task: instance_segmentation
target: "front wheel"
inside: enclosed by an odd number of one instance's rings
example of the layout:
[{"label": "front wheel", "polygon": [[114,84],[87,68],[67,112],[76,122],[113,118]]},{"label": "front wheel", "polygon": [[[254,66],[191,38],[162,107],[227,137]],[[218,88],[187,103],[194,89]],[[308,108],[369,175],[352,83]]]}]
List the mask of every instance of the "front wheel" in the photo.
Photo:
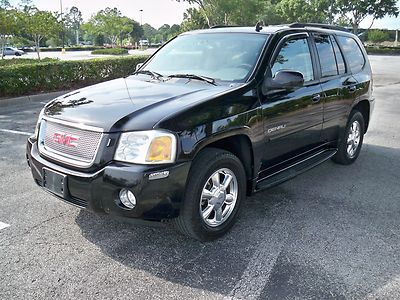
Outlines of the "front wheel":
[{"label": "front wheel", "polygon": [[333,156],[333,161],[340,164],[347,165],[352,164],[358,157],[360,153],[363,142],[364,135],[365,129],[365,123],[363,115],[358,111],[354,110],[351,114],[342,138],[339,142],[338,147],[338,151],[334,157]]},{"label": "front wheel", "polygon": [[225,234],[233,225],[237,216],[241,202],[245,198],[246,184],[246,177],[243,165],[239,159],[230,152],[218,149],[208,148],[200,152],[194,161],[189,174],[183,205],[179,217],[175,219],[175,224],[178,230],[189,237],[202,241],[206,241],[215,239]]}]

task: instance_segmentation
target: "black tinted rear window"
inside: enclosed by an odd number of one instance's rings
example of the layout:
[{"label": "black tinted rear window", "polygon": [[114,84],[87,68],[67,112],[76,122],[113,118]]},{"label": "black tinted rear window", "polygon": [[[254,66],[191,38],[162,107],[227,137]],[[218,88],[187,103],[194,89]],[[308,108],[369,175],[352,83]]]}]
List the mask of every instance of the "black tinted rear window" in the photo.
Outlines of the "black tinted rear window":
[{"label": "black tinted rear window", "polygon": [[342,36],[338,36],[338,39],[340,44],[342,48],[346,59],[349,65],[352,72],[352,73],[356,73],[360,71],[363,67],[365,63],[365,60],[362,52],[358,44],[353,38],[349,37]]}]

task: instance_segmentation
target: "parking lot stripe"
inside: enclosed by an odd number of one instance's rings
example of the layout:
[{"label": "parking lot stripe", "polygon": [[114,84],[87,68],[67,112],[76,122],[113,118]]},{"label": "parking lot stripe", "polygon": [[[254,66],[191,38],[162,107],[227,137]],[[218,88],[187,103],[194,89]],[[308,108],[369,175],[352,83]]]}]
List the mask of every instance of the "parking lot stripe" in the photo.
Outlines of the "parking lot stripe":
[{"label": "parking lot stripe", "polygon": [[0,230],[1,230],[10,226],[11,225],[1,222],[0,223]]},{"label": "parking lot stripe", "polygon": [[275,223],[270,228],[267,232],[259,237],[261,241],[251,258],[244,272],[232,291],[228,299],[244,299],[248,300],[253,299],[258,299],[268,282],[272,271],[281,252],[288,238],[288,230],[287,225],[289,222],[288,217],[288,212],[284,212],[284,214],[277,216]]},{"label": "parking lot stripe", "polygon": [[0,132],[3,132],[16,134],[28,136],[30,136],[33,134],[31,133],[22,131],[18,131],[5,129],[0,129]]}]

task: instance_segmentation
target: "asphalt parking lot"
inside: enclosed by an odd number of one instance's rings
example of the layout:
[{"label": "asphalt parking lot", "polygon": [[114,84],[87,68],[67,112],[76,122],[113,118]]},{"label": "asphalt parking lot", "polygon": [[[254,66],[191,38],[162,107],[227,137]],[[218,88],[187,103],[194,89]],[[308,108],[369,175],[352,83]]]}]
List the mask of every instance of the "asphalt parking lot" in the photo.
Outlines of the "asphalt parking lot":
[{"label": "asphalt parking lot", "polygon": [[[51,51],[49,52],[40,52],[41,58],[54,58],[62,60],[84,60],[105,57],[110,57],[110,55],[92,55],[90,51],[66,51],[64,54],[59,51]],[[129,50],[129,55],[150,55],[154,53],[157,49],[153,48],[147,48],[149,49],[137,50]],[[20,57],[12,56],[5,56],[5,59],[11,59],[15,58],[20,59],[26,58],[27,59],[37,59],[37,55],[36,52],[27,52],[26,54]]]},{"label": "asphalt parking lot", "polygon": [[400,299],[400,72],[400,57],[370,56],[375,77],[376,108],[359,160],[351,166],[342,166],[327,162],[298,177],[279,186],[247,198],[238,223],[228,235],[214,242],[204,244],[187,239],[168,227],[152,228],[134,225],[91,214],[68,205],[41,191],[33,182],[25,160],[25,136],[33,131],[38,112],[43,104],[39,102],[28,102],[0,107],[0,299],[202,299]]}]

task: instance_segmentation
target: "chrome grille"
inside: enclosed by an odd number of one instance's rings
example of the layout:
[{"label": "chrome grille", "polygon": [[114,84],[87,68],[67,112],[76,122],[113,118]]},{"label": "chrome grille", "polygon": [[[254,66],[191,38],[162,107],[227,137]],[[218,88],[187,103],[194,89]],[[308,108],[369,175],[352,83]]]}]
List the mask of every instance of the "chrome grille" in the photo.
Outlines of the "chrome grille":
[{"label": "chrome grille", "polygon": [[[68,125],[43,119],[40,127],[39,142],[39,148],[40,152],[55,159],[66,163],[83,167],[90,166],[94,160],[102,135],[102,133],[98,131],[94,131],[83,129]],[[69,145],[65,141],[66,137],[72,137],[76,140],[74,145]],[[57,142],[57,135],[59,136],[61,141]]]}]

